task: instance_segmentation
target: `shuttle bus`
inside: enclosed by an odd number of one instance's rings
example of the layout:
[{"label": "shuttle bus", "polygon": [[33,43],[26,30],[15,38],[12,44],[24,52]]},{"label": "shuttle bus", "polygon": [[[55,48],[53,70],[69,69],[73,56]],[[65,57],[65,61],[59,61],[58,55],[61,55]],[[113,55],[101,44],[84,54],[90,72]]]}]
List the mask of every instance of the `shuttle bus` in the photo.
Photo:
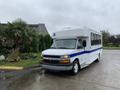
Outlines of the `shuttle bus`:
[{"label": "shuttle bus", "polygon": [[97,61],[99,62],[102,54],[102,36],[101,32],[93,31],[95,30],[90,29],[86,28],[88,29],[74,29],[62,31],[55,32],[52,37],[53,39],[53,43],[51,47],[51,48],[48,49],[43,51],[42,54],[43,59],[42,64],[42,68],[46,70],[64,71],[69,71],[73,74],[77,74],[79,70],[85,67],[86,67],[92,63],[92,62]]}]

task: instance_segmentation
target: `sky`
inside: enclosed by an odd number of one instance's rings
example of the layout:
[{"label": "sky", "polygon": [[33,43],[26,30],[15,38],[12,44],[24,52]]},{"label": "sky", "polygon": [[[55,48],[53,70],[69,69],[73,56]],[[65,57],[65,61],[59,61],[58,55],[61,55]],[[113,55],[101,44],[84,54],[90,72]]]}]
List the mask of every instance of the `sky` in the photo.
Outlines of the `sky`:
[{"label": "sky", "polygon": [[10,22],[19,18],[20,18],[28,23],[32,24],[43,23],[45,24],[47,28],[50,33],[61,30],[63,30],[71,28],[80,28],[87,27],[93,29],[97,31],[103,30],[107,30],[112,34],[120,34],[120,0],[0,0],[0,22],[3,23]]}]

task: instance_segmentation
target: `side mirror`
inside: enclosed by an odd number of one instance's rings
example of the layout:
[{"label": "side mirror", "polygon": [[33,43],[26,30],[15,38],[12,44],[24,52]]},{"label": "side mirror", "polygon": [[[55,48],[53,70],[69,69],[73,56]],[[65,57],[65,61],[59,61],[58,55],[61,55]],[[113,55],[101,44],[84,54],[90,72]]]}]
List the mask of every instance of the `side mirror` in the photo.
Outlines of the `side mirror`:
[{"label": "side mirror", "polygon": [[86,40],[83,40],[82,45],[84,47],[86,47]]}]

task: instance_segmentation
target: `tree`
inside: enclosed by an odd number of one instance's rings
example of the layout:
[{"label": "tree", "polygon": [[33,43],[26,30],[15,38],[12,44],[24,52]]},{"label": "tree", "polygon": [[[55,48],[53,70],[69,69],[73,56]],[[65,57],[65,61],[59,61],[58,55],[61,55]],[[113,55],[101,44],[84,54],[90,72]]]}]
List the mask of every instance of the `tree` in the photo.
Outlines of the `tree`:
[{"label": "tree", "polygon": [[100,31],[102,32],[103,44],[105,46],[109,45],[107,44],[110,43],[109,41],[110,35],[110,33],[108,31],[102,30],[104,31]]},{"label": "tree", "polygon": [[17,48],[21,48],[19,47],[23,46],[23,44],[31,42],[30,41],[29,36],[27,32],[29,31],[29,29],[26,23],[20,19],[17,20],[11,23],[8,23],[6,31],[6,35],[5,36],[7,41],[11,41],[12,47],[12,48],[16,49]]},{"label": "tree", "polygon": [[4,53],[7,54],[12,52],[10,51],[15,51],[17,49],[21,52],[36,52],[41,51],[50,47],[52,42],[52,40],[50,36],[48,35],[41,35],[40,32],[33,29],[28,26],[26,22],[25,22],[20,19],[18,19],[10,23],[11,22],[8,22],[6,27],[5,25],[4,27],[0,25],[0,49],[1,49],[0,53],[6,52]]},{"label": "tree", "polygon": [[51,35],[45,35],[44,38],[45,45],[45,49],[47,49],[51,46],[52,42],[52,40],[50,36]]}]

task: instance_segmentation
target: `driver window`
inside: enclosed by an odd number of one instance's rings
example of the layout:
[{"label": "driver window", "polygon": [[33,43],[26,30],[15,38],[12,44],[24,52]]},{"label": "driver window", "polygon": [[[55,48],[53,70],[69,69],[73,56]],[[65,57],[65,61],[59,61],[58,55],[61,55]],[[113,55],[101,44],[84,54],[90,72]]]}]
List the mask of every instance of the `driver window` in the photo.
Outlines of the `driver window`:
[{"label": "driver window", "polygon": [[79,49],[83,48],[82,44],[82,40],[80,39],[78,40],[77,49]]}]

